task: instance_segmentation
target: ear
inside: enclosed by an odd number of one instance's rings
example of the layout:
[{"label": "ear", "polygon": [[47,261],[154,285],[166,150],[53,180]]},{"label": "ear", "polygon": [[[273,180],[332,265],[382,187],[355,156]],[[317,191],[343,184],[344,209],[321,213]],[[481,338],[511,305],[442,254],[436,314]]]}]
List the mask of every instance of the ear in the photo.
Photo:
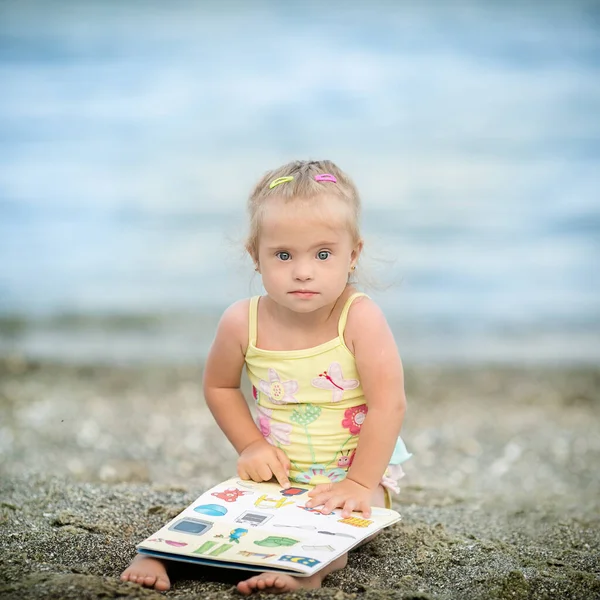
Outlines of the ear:
[{"label": "ear", "polygon": [[255,271],[259,272],[260,274],[260,268],[259,263],[258,256],[255,249],[248,244],[245,247],[245,248],[253,262],[255,266]]},{"label": "ear", "polygon": [[363,248],[364,244],[363,240],[361,238],[354,247],[351,253],[351,257],[350,268],[352,271],[355,268]]}]

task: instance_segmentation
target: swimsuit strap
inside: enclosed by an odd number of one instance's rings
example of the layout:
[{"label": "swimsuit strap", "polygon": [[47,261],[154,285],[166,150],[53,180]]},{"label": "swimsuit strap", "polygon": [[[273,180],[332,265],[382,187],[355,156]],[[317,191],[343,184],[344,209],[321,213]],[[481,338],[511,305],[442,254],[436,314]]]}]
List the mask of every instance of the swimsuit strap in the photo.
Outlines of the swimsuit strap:
[{"label": "swimsuit strap", "polygon": [[[249,344],[253,346],[256,345],[258,331],[258,304],[261,296],[255,296],[250,299],[249,310],[249,329],[248,327]],[[338,323],[338,334],[341,339],[343,337],[348,315],[351,305],[356,298],[368,295],[364,293],[358,292],[350,296],[347,300],[342,310]]]},{"label": "swimsuit strap", "polygon": [[351,305],[356,298],[363,296],[368,296],[364,293],[358,292],[350,296],[347,300],[343,308],[339,319],[338,326],[338,333],[339,337],[343,339],[343,336],[347,320],[348,315]]},{"label": "swimsuit strap", "polygon": [[255,296],[250,299],[249,310],[249,327],[248,331],[249,339],[249,345],[255,346],[257,339],[257,317],[258,303],[261,296]]}]

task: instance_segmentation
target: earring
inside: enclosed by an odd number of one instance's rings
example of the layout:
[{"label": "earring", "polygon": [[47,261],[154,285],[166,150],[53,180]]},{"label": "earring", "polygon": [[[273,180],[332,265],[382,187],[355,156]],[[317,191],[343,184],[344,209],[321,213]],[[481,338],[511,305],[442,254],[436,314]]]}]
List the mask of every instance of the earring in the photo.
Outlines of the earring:
[{"label": "earring", "polygon": [[351,268],[352,272],[353,271],[357,268],[356,267],[354,264]]}]

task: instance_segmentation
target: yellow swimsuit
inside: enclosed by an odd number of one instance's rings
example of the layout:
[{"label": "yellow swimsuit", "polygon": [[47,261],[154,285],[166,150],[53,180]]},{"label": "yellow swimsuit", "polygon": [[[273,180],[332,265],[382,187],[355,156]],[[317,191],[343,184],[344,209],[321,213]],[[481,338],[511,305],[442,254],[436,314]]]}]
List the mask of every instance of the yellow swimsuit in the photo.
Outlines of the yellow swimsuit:
[{"label": "yellow swimsuit", "polygon": [[[344,329],[353,299],[366,294],[356,293],[345,302],[338,324],[338,337],[312,348],[285,351],[256,348],[258,296],[251,298],[249,313],[249,342],[245,358],[247,371],[252,385],[257,411],[257,425],[268,442],[282,449],[291,461],[290,479],[296,482],[313,484],[335,482],[343,479],[352,463],[361,427],[367,412],[367,407],[359,379],[354,356],[344,341]],[[403,474],[399,465],[410,457],[402,441],[399,437],[394,454],[382,483],[388,489],[399,492],[395,479]]]}]

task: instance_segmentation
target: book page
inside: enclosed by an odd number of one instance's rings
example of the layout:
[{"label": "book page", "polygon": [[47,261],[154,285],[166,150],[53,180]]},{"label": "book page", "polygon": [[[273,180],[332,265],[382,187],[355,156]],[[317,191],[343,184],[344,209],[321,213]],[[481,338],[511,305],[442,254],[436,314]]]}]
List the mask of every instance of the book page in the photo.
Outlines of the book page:
[{"label": "book page", "polygon": [[258,483],[232,478],[205,492],[175,518],[137,547],[138,551],[169,559],[234,568],[291,572],[298,576],[309,576],[377,531],[399,520],[401,516],[393,510],[375,507],[369,520],[362,517],[362,513],[353,513],[350,518],[342,519],[340,508],[328,515],[322,514],[318,508],[309,509],[305,505],[311,485],[294,485],[286,491],[277,483]]}]

